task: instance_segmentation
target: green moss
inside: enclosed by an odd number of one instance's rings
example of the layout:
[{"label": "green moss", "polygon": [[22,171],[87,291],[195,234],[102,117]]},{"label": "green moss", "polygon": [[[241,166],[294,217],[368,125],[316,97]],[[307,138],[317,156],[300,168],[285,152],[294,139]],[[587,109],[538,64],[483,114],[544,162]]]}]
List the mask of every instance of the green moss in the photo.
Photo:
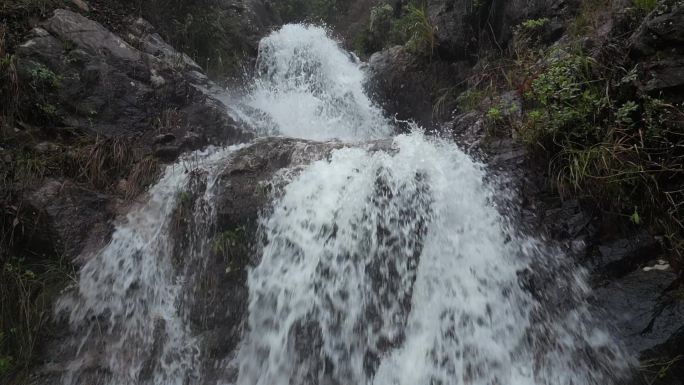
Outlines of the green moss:
[{"label": "green moss", "polygon": [[633,0],[633,3],[636,9],[642,12],[646,13],[650,12],[655,9],[658,4],[658,0]]}]

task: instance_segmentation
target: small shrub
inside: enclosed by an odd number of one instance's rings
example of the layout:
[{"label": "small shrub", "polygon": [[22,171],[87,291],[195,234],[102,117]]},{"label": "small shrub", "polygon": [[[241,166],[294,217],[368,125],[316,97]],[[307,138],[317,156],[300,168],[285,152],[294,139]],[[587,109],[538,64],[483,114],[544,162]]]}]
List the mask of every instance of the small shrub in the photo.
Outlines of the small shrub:
[{"label": "small shrub", "polygon": [[436,42],[435,29],[428,17],[426,9],[412,4],[406,6],[404,16],[394,24],[393,29],[394,40],[399,40],[403,41],[408,49],[415,53],[427,56],[432,59]]},{"label": "small shrub", "polygon": [[639,96],[618,100],[616,95],[630,95],[618,89],[629,82],[623,79],[633,78],[629,70],[623,75],[610,66],[605,67],[578,51],[563,51],[551,50],[546,53],[546,68],[536,77],[526,95],[528,103],[533,107],[526,115],[523,123],[519,128],[520,135],[529,144],[540,147],[550,155],[549,167],[560,195],[589,196],[608,212],[618,213],[634,225],[646,225],[664,233],[672,248],[681,255],[684,245],[684,208],[683,202],[684,172],[681,166],[684,162],[684,140],[680,133],[684,118],[684,113],[678,107],[647,96]]},{"label": "small shrub", "polygon": [[496,107],[491,107],[488,111],[486,115],[489,120],[495,124],[502,122],[504,118],[504,116],[500,108]]},{"label": "small shrub", "polygon": [[529,19],[521,23],[521,26],[524,30],[532,32],[533,31],[537,31],[547,25],[550,21],[548,18],[540,18],[538,19]]},{"label": "small shrub", "polygon": [[54,73],[53,71],[41,64],[36,66],[32,68],[29,72],[31,79],[30,85],[36,90],[40,90],[46,88],[55,89],[60,87],[62,79],[62,77]]}]

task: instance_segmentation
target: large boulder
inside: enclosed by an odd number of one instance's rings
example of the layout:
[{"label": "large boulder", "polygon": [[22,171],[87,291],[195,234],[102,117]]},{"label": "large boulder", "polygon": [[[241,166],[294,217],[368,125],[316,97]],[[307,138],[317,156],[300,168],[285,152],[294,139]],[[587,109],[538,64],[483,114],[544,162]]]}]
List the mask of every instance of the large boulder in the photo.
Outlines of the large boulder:
[{"label": "large boulder", "polygon": [[244,140],[251,135],[242,131],[228,115],[224,106],[205,91],[212,86],[196,63],[164,42],[148,23],[140,19],[133,21],[124,37],[116,35],[98,23],[69,10],[56,10],[53,17],[34,29],[29,39],[17,49],[18,68],[23,80],[39,96],[32,95],[39,116],[49,124],[105,136],[140,136],[140,146],[159,147],[155,138],[161,133],[168,135],[164,143],[166,158],[172,158],[182,151],[197,148],[208,143],[232,143]]},{"label": "large boulder", "polygon": [[469,72],[469,65],[465,62],[427,61],[427,59],[416,55],[403,46],[397,46],[372,54],[367,68],[372,75],[372,81],[370,85],[371,92],[380,103],[386,112],[400,120],[413,120],[426,127],[431,127],[435,121],[435,98],[441,93],[450,92],[452,87],[466,77]]}]

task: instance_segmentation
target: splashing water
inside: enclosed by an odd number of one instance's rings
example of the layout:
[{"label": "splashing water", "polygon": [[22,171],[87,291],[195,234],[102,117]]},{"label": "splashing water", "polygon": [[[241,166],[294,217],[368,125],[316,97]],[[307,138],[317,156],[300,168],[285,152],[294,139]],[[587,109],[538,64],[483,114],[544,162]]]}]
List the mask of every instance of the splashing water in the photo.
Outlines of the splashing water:
[{"label": "splashing water", "polygon": [[[589,291],[582,274],[563,255],[516,231],[494,202],[497,191],[487,181],[486,169],[447,140],[428,138],[418,131],[393,138],[391,146],[347,146],[308,166],[277,174],[287,182],[260,220],[259,263],[248,272],[248,312],[240,346],[225,359],[209,362],[197,330],[190,327],[182,303],[194,301],[189,267],[208,259],[210,230],[217,214],[215,182],[237,148],[211,149],[168,166],[160,181],[149,191],[147,201],[118,225],[110,243],[84,263],[77,291],[61,299],[57,311],[66,315],[74,333],[72,359],[62,384],[131,385],[135,384],[340,385],[607,385],[623,383],[633,361],[587,312],[586,298]],[[359,66],[322,28],[290,24],[261,41],[257,80],[237,111],[238,117],[261,133],[325,140],[336,138],[350,143],[388,137],[394,129],[364,92],[365,77]],[[186,256],[174,249],[173,214],[185,198],[178,192],[187,190],[199,172],[206,185],[192,215],[195,227]],[[205,376],[204,367],[228,366],[219,378]]]},{"label": "splashing water", "polygon": [[338,139],[349,141],[359,141],[389,136],[392,131],[379,108],[374,105],[364,92],[365,75],[357,59],[340,48],[337,42],[329,38],[326,30],[320,27],[296,24],[285,26],[261,41],[257,68],[258,74],[242,108],[237,108],[238,116],[262,133],[317,140]]},{"label": "splashing water", "polygon": [[[288,185],[269,217],[263,218],[264,245],[260,264],[250,272],[249,330],[237,359],[240,370],[237,384],[406,384],[549,385],[610,384],[623,378],[632,362],[592,320],[586,308],[587,288],[580,273],[560,273],[562,257],[544,249],[535,241],[517,234],[493,205],[494,190],[485,183],[485,170],[451,143],[428,139],[418,132],[394,138],[396,153],[349,148],[336,151],[330,160],[316,162]],[[321,29],[308,26],[287,26],[263,40],[260,56],[262,75],[252,96],[252,106],[266,112],[282,133],[308,138],[366,139],[392,132],[363,91],[363,76]],[[534,296],[523,285],[521,273],[532,269],[556,275],[570,304],[560,309]],[[338,95],[354,95],[354,103],[341,103]],[[356,116],[342,122],[329,117],[334,116]]]},{"label": "splashing water", "polygon": [[[64,385],[85,383],[119,385],[147,383],[157,385],[183,385],[198,377],[197,367],[199,355],[199,347],[179,309],[184,275],[175,273],[172,261],[174,255],[173,214],[193,175],[200,172],[207,174],[207,186],[203,201],[212,202],[217,173],[239,146],[224,149],[211,149],[180,160],[177,164],[168,166],[159,182],[149,190],[147,201],[140,207],[133,208],[123,223],[119,224],[108,245],[84,264],[79,274],[78,291],[60,299],[57,305],[57,314],[67,314],[70,327],[77,336],[70,342],[75,348],[74,358],[63,380]],[[197,210],[195,214],[198,222],[205,222],[207,213]],[[88,368],[102,366],[92,378]],[[184,256],[191,262],[193,256]]]},{"label": "splashing water", "polygon": [[[396,137],[397,154],[350,149],[336,151],[330,161],[318,161],[287,186],[272,215],[264,220],[263,226],[267,240],[261,263],[250,274],[249,332],[239,356],[240,370],[239,384],[445,384],[545,384],[550,385],[609,384],[626,371],[629,359],[611,344],[609,337],[594,326],[579,302],[562,317],[551,316],[520,284],[519,274],[540,257],[540,247],[531,240],[518,237],[491,204],[494,192],[484,183],[484,169],[450,143],[429,140],[419,133]],[[580,284],[564,293],[568,297],[584,295]]]}]

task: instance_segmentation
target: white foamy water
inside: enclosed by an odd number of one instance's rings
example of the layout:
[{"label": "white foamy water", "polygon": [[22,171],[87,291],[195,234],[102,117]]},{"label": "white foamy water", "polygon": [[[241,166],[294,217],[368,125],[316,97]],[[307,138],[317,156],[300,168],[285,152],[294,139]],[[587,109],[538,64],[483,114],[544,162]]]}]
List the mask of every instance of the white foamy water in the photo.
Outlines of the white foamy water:
[{"label": "white foamy water", "polygon": [[[193,174],[206,173],[207,188],[204,197],[204,201],[212,202],[216,177],[237,147],[222,149],[213,149],[184,158],[174,165],[167,166],[159,182],[149,190],[145,203],[133,208],[123,221],[116,228],[108,245],[95,255],[90,256],[80,271],[77,291],[61,298],[57,305],[57,314],[65,315],[75,336],[69,343],[73,346],[74,356],[62,380],[64,385],[91,384],[129,385],[138,384],[171,385],[183,385],[198,379],[199,348],[180,309],[184,273],[174,271],[172,261],[174,250],[173,229],[173,213],[181,199],[187,199],[188,185]],[[197,212],[198,220],[203,221],[203,212]],[[183,256],[190,265],[191,256]],[[99,370],[95,373],[88,372],[94,368]]]},{"label": "white foamy water", "polygon": [[553,315],[522,286],[519,274],[543,258],[563,258],[543,251],[535,241],[519,237],[500,215],[492,203],[494,192],[484,181],[485,170],[451,143],[431,140],[418,133],[395,138],[396,154],[349,148],[336,151],[330,160],[316,162],[287,186],[273,213],[262,222],[267,242],[259,265],[250,274],[249,332],[239,356],[240,372],[238,384],[364,384],[393,385],[406,384],[549,385],[610,384],[625,373],[630,361],[591,320],[581,301],[586,289],[579,277],[563,293],[573,304],[564,315]]},{"label": "white foamy water", "polygon": [[239,117],[263,134],[320,140],[335,139],[350,141],[360,141],[388,136],[392,131],[380,109],[373,104],[364,91],[365,75],[357,59],[351,54],[341,49],[337,42],[328,37],[328,32],[321,27],[295,24],[285,26],[262,40],[260,44],[256,78],[251,86],[248,94],[241,102],[245,105],[235,107]]}]

